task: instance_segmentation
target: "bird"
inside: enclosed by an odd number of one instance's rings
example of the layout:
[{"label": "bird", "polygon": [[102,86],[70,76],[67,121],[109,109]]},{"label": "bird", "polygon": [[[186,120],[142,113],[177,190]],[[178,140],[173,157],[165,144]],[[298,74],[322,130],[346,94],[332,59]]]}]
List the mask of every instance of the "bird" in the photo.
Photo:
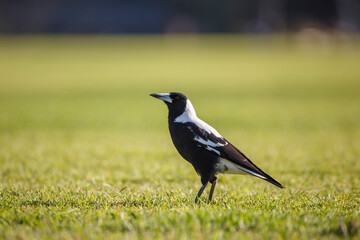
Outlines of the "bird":
[{"label": "bird", "polygon": [[198,118],[194,108],[190,100],[184,94],[177,92],[172,92],[168,93],[154,93],[149,95],[161,100],[168,106],[168,126],[172,141],[179,154],[186,160],[192,164],[195,170],[201,178],[202,186],[195,198],[195,203],[197,203],[208,183],[212,183],[207,203],[211,202],[217,181],[218,175],[223,174],[240,174],[251,175],[269,182],[282,189],[282,185],[255,165],[248,157],[232,144],[223,137],[218,131],[202,120]]}]

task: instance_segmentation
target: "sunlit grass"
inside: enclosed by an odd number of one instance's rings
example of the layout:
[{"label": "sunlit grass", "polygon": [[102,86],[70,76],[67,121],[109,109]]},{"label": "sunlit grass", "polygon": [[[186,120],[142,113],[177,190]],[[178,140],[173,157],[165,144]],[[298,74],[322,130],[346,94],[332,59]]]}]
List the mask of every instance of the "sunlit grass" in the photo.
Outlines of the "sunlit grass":
[{"label": "sunlit grass", "polygon": [[[66,37],[62,36],[14,37],[2,36],[0,42],[0,237],[9,239],[60,238],[180,238],[219,239],[310,238],[315,239],[360,238],[359,205],[360,147],[360,44],[356,40],[344,45],[335,40],[326,44],[303,45],[291,38],[276,37],[261,39],[237,36],[173,37],[146,36],[124,37]],[[262,180],[251,177],[230,175],[220,177],[213,203],[194,205],[194,197],[202,183],[191,166],[180,157],[172,145],[167,128],[167,111],[164,104],[148,96],[151,92],[182,91],[190,97],[200,117],[215,127],[230,141],[241,149],[260,167],[284,185],[286,189],[279,189]]]}]

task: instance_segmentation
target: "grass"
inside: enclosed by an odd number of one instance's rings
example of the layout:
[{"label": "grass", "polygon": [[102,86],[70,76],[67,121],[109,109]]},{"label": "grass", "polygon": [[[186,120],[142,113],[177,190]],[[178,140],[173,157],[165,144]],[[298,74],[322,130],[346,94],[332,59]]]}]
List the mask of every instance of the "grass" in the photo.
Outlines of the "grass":
[{"label": "grass", "polygon": [[[0,42],[0,239],[74,239],[118,238],[237,239],[241,238],[258,239],[331,239],[360,237],[360,161],[360,67],[360,43],[356,37],[346,44],[335,38],[313,43],[304,42],[295,37],[276,37],[254,38],[243,36],[209,36],[199,37],[121,36],[1,36]],[[181,159],[172,145],[167,128],[167,111],[164,104],[149,97],[150,92],[182,91],[190,97],[200,117],[218,129],[225,137],[242,150],[259,166],[284,185],[286,189],[279,189],[255,177],[232,175],[220,176],[212,204],[194,204],[194,197],[201,185],[200,180],[190,164]]]}]

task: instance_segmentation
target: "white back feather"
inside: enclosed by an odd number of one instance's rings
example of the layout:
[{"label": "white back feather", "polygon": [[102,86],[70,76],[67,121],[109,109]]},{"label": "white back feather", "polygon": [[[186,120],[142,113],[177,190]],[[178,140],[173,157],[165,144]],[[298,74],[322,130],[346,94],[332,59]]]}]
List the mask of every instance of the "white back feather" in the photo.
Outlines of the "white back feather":
[{"label": "white back feather", "polygon": [[174,121],[174,122],[181,123],[191,122],[195,124],[199,127],[203,129],[207,132],[214,135],[219,138],[223,138],[216,130],[205,122],[198,118],[196,114],[195,110],[192,104],[188,98],[186,105],[185,110],[180,116],[178,116]]}]

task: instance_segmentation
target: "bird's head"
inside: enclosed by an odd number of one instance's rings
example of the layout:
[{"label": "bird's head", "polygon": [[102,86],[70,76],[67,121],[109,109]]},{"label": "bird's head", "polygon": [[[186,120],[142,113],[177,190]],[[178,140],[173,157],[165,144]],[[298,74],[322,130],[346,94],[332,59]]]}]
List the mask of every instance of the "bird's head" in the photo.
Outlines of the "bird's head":
[{"label": "bird's head", "polygon": [[168,107],[169,111],[174,117],[179,115],[186,111],[189,106],[189,102],[190,102],[188,99],[184,94],[176,92],[172,92],[170,93],[158,93],[150,94],[150,96],[151,96],[164,101]]}]

